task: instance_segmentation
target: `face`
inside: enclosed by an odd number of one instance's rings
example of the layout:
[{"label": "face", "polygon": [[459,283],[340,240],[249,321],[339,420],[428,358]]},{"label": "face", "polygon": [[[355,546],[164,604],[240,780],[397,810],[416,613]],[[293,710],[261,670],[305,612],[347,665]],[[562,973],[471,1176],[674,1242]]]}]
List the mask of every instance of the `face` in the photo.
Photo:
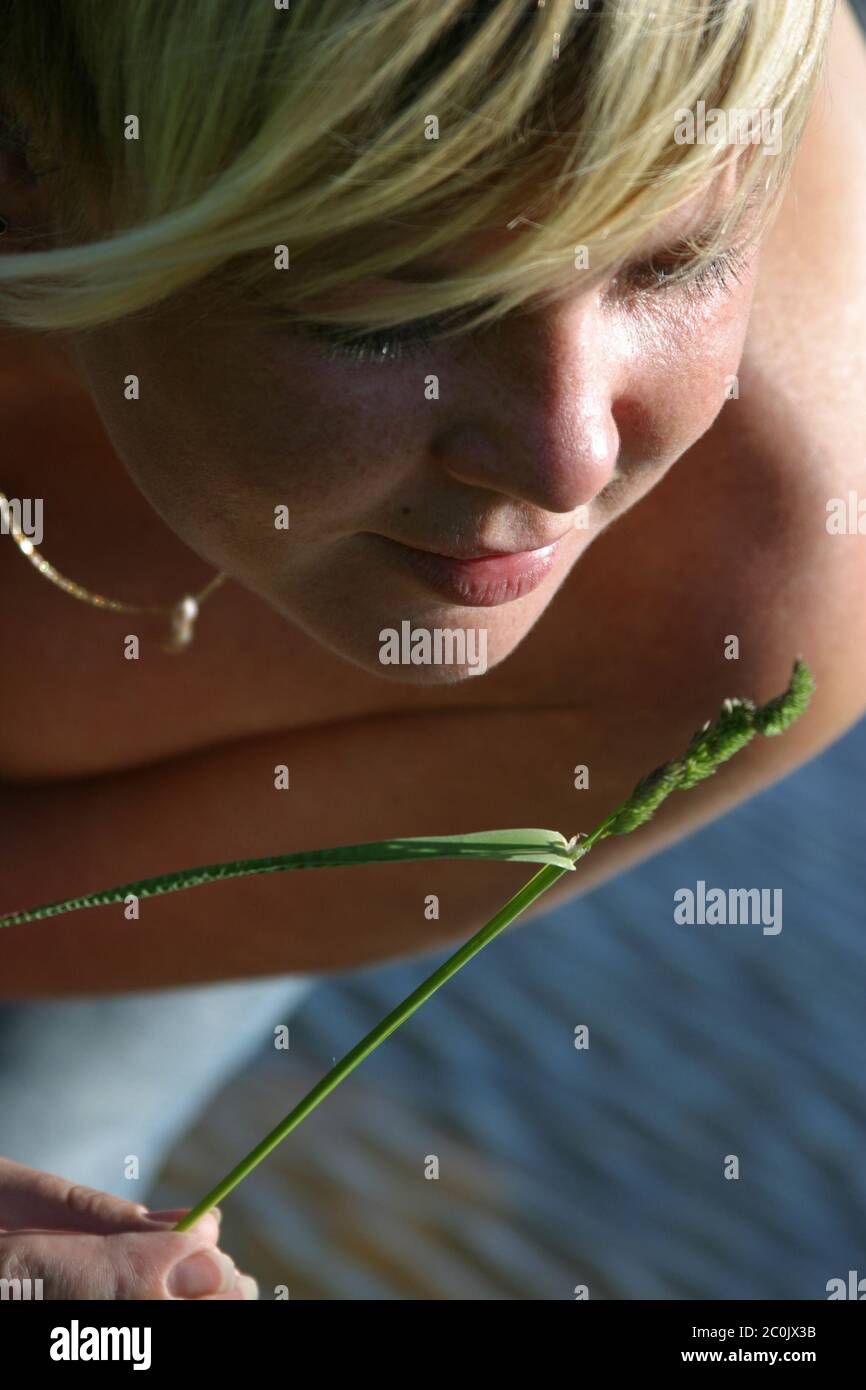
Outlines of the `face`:
[{"label": "face", "polygon": [[[426,686],[463,680],[503,662],[533,626],[592,540],[644,495],[709,427],[725,400],[726,378],[737,370],[751,302],[756,256],[736,266],[736,275],[711,275],[699,286],[650,288],[642,264],[707,219],[719,190],[677,212],[615,277],[587,285],[553,308],[523,314],[476,335],[424,346],[391,360],[376,343],[367,358],[336,357],[318,340],[296,331],[210,321],[203,292],[188,293],[155,312],[70,338],[70,349],[120,457],[138,487],[173,531],[216,568],[226,571],[332,652],[380,678]],[[130,372],[140,377],[141,399],[133,405],[123,399],[122,379]],[[456,634],[436,650],[435,631]],[[459,260],[450,254],[435,263],[444,270]],[[400,634],[400,649],[383,633]]]}]

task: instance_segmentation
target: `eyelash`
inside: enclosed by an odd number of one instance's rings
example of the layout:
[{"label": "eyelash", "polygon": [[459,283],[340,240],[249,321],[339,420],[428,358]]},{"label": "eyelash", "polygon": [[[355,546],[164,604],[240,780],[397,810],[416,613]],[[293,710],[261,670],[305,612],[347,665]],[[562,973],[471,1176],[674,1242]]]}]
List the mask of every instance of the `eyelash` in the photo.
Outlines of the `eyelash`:
[{"label": "eyelash", "polygon": [[655,266],[651,260],[637,270],[647,272],[653,277],[650,286],[642,286],[636,283],[636,275],[631,275],[632,284],[627,292],[639,297],[679,287],[687,293],[698,297],[709,298],[721,291],[731,292],[731,280],[738,282],[746,263],[745,257],[736,250],[731,248],[721,253],[699,270],[677,280],[674,275],[679,267],[676,258],[667,266],[663,265]]},{"label": "eyelash", "polygon": [[[308,325],[308,330],[319,340],[324,357],[375,363],[411,359],[424,349],[435,337],[442,320],[421,320],[398,329],[381,331],[342,339],[339,327],[328,325]],[[642,301],[659,294],[670,293],[678,287],[687,294],[708,300],[720,292],[731,292],[731,279],[738,281],[745,261],[736,251],[728,250],[720,254],[700,270],[678,280],[675,276],[676,265],[656,265],[650,260],[624,276],[615,277],[613,284],[627,282],[622,296],[628,299]],[[638,283],[641,272],[651,278],[649,285]]]}]

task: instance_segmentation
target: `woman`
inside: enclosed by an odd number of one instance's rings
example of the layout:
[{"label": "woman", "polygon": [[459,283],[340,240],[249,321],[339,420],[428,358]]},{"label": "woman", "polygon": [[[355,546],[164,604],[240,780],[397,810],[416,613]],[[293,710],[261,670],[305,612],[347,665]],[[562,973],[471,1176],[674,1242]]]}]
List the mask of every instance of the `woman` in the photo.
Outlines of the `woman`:
[{"label": "woman", "polygon": [[[190,864],[368,839],[522,825],[588,830],[732,693],[763,700],[781,690],[798,651],[817,677],[814,707],[783,739],[754,747],[631,839],[606,842],[557,899],[595,885],[751,796],[837,739],[866,709],[862,547],[827,528],[830,505],[857,490],[866,432],[862,398],[866,186],[863,40],[846,4],[692,0],[573,3],[303,4],[246,9],[224,0],[173,8],[136,0],[119,7],[5,5],[0,259],[5,497],[44,501],[41,555],[89,594],[160,613],[97,612],[28,567],[9,538],[0,543],[3,630],[11,671],[0,692],[2,912]],[[297,993],[308,975],[432,949],[471,934],[522,876],[518,866],[368,867],[362,895],[344,873],[254,878],[211,888],[192,913],[185,894],[145,903],[139,922],[98,911],[3,931],[3,996],[10,1002],[274,978]],[[21,1263],[23,1224],[65,1229],[63,1181],[13,1164],[0,1213]],[[140,1206],[97,1193],[89,1239],[194,1240],[146,1231]],[[90,1247],[76,1256],[83,1297],[121,1297],[110,1275],[99,1284]],[[68,1234],[40,1238],[39,1259],[50,1283]],[[406,663],[406,632],[430,637],[436,659]],[[164,1246],[141,1297],[175,1297],[162,1276]],[[87,1091],[88,1076],[60,1066],[66,1087]],[[34,1197],[59,1183],[49,1220]]]}]

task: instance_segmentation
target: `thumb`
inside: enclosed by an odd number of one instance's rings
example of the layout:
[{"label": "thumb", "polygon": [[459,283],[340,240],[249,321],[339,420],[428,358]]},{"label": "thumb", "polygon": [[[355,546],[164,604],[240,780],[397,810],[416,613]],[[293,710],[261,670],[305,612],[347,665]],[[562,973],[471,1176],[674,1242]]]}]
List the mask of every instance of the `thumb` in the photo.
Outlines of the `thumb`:
[{"label": "thumb", "polygon": [[196,1234],[156,1231],[102,1236],[75,1232],[27,1230],[0,1233],[0,1282],[3,1297],[60,1300],[148,1300],[197,1298],[229,1293],[234,1289],[237,1274],[232,1259]]}]

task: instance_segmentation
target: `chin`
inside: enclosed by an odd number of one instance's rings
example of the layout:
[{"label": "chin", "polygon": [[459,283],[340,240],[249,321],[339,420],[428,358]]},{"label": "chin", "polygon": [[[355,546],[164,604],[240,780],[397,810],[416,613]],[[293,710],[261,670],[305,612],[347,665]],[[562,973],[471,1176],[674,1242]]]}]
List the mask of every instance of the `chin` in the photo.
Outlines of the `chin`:
[{"label": "chin", "polygon": [[329,641],[325,644],[339,656],[379,679],[403,686],[428,687],[455,685],[479,679],[510,655],[517,642],[498,640],[483,627],[426,627],[405,619],[391,626],[383,626],[379,631],[371,653],[370,645],[359,648],[356,642]]},{"label": "chin", "polygon": [[378,678],[397,685],[427,687],[452,685],[478,679],[506,659],[525,636],[535,620],[504,622],[481,609],[468,610],[447,606],[418,605],[411,616],[385,616],[339,601],[323,612],[321,607],[300,609],[269,594],[268,602],[286,619],[296,625],[321,646],[349,664]]}]

